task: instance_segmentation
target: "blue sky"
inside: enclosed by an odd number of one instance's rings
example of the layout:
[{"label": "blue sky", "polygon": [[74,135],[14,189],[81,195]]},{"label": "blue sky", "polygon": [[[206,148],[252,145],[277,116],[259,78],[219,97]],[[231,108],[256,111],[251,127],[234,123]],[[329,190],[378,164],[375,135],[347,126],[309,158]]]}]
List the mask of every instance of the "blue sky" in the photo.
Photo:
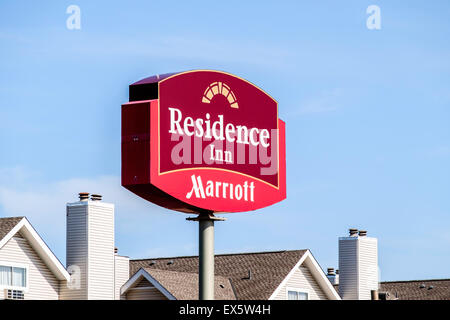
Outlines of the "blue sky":
[{"label": "blue sky", "polygon": [[[76,201],[78,192],[84,191],[104,194],[104,200],[116,203],[116,243],[120,253],[135,258],[197,254],[197,224],[185,220],[186,215],[165,210],[136,197],[120,187],[120,105],[128,100],[128,84],[150,75],[201,68],[227,71],[255,83],[279,101],[279,115],[287,125],[287,201],[256,212],[229,214],[227,222],[216,223],[216,253],[310,248],[323,268],[337,266],[337,240],[351,227],[365,229],[379,240],[379,262],[382,280],[449,278],[450,250],[450,26],[448,1],[285,1],[229,1],[225,2],[197,1],[43,1],[16,1],[0,2],[0,216],[26,215],[61,260],[65,261],[65,203]],[[368,30],[366,8],[373,3],[381,8],[381,30]],[[81,8],[81,30],[68,30],[66,9],[73,3]]]}]

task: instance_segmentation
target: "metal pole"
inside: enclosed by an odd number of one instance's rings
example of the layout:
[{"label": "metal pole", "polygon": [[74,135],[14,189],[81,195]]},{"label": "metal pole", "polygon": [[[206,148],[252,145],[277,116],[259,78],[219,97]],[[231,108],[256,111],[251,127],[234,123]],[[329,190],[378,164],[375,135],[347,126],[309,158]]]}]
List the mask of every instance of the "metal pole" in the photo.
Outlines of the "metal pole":
[{"label": "metal pole", "polygon": [[222,221],[226,219],[215,217],[211,212],[201,212],[198,217],[192,218],[187,218],[187,220],[198,221],[199,223],[199,300],[214,300],[214,221]]},{"label": "metal pole", "polygon": [[200,220],[199,223],[199,300],[214,300],[214,220]]}]

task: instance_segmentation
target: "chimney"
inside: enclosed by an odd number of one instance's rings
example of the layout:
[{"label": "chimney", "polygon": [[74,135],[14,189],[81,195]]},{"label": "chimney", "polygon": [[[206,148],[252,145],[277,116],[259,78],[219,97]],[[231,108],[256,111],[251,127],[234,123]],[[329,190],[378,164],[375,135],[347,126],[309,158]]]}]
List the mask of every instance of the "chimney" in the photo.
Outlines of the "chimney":
[{"label": "chimney", "polygon": [[79,200],[82,201],[88,201],[89,199],[89,193],[85,192],[80,192],[79,195]]},{"label": "chimney", "polygon": [[371,291],[378,290],[378,258],[377,239],[372,237],[367,237],[367,230],[359,230],[353,228],[349,230],[349,236],[339,238],[339,293],[342,299],[347,300],[370,300],[372,297]]},{"label": "chimney", "polygon": [[379,297],[379,295],[378,290],[371,290],[371,300],[380,300]]},{"label": "chimney", "polygon": [[92,194],[91,196],[91,200],[94,201],[101,201],[102,199],[102,195],[96,194]]},{"label": "chimney", "polygon": [[115,268],[114,283],[115,292],[114,296],[115,300],[120,300],[124,297],[121,297],[120,292],[121,287],[127,282],[130,276],[129,273],[129,257],[125,256],[121,256],[118,254],[118,250],[116,247],[114,250],[114,263],[115,261],[114,270]]},{"label": "chimney", "polygon": [[327,277],[331,284],[334,285],[338,285],[339,283],[339,277],[338,270],[334,271],[334,268],[327,268]]},{"label": "chimney", "polygon": [[115,265],[114,242],[114,205],[109,203],[102,202],[100,195],[93,194],[89,202],[89,193],[84,192],[79,194],[80,201],[72,203],[68,203],[66,207],[66,227],[67,231],[66,240],[66,255],[67,269],[72,271],[72,279],[69,285],[61,285],[61,299],[77,299],[86,300],[94,299],[111,300],[115,298]]}]

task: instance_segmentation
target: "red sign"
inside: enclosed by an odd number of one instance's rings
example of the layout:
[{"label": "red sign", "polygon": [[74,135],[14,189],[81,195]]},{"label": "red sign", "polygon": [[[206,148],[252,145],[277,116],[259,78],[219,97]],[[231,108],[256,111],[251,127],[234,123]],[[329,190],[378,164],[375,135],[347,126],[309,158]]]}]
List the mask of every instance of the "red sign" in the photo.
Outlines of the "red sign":
[{"label": "red sign", "polygon": [[204,211],[223,212],[249,211],[269,206],[286,198],[285,133],[285,123],[279,119],[277,102],[261,89],[245,80],[224,72],[204,70],[196,70],[186,72],[149,77],[130,85],[130,102],[122,105],[122,185],[142,198],[167,208],[188,213]]}]

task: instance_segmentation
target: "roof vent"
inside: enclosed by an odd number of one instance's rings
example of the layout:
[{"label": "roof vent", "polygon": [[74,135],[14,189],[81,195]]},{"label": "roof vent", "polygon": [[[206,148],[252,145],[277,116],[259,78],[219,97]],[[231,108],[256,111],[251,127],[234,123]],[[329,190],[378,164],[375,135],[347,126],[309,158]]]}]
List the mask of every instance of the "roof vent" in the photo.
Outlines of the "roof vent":
[{"label": "roof vent", "polygon": [[221,287],[219,288],[224,288],[224,285],[222,284],[218,285]]},{"label": "roof vent", "polygon": [[89,199],[89,193],[85,192],[80,192],[79,195],[79,200],[82,201],[88,201]]},{"label": "roof vent", "polygon": [[349,229],[349,234],[352,238],[352,236],[356,236],[358,233],[358,229],[352,228]]},{"label": "roof vent", "polygon": [[359,230],[359,235],[360,237],[367,236],[367,231],[365,230]]},{"label": "roof vent", "polygon": [[390,295],[389,292],[379,292],[378,294],[379,300],[389,300]]},{"label": "roof vent", "polygon": [[422,284],[418,287],[422,289],[426,287],[425,284]]},{"label": "roof vent", "polygon": [[171,265],[175,263],[173,262],[175,261],[171,260],[167,262],[167,265]]},{"label": "roof vent", "polygon": [[102,199],[102,195],[96,194],[92,194],[91,196],[91,200],[94,201],[101,201]]},{"label": "roof vent", "polygon": [[249,268],[248,273],[248,275],[247,276],[242,278],[242,280],[251,280],[252,278],[252,272]]},{"label": "roof vent", "polygon": [[152,266],[156,264],[156,262],[157,261],[153,260],[149,263],[149,266]]},{"label": "roof vent", "polygon": [[327,275],[335,275],[335,273],[334,268],[327,268]]},{"label": "roof vent", "polygon": [[434,288],[434,286],[432,285],[428,287],[428,290],[430,290]]},{"label": "roof vent", "polygon": [[118,253],[118,249],[116,246],[114,249],[114,253],[117,254]]}]

